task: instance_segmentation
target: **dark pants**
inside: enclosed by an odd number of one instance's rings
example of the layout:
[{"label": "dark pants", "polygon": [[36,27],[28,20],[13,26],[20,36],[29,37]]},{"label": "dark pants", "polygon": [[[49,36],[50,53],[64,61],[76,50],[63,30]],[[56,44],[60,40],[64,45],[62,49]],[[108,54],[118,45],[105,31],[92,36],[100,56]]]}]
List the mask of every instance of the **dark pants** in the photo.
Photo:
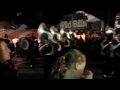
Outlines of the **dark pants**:
[{"label": "dark pants", "polygon": [[104,58],[104,63],[105,75],[110,76],[111,76],[112,67],[112,63],[111,58],[105,57]]},{"label": "dark pants", "polygon": [[36,64],[36,60],[35,53],[32,52],[34,51],[28,51],[27,54],[27,60],[30,60],[31,62],[31,64],[34,68]]},{"label": "dark pants", "polygon": [[44,71],[45,79],[48,79],[51,72],[51,67],[53,55],[46,55],[45,59],[44,60]]},{"label": "dark pants", "polygon": [[36,59],[34,55],[32,55],[31,58],[31,64],[34,68],[36,64]]},{"label": "dark pants", "polygon": [[116,79],[120,79],[120,59],[119,61],[120,57],[116,57],[114,60],[115,60],[114,67],[115,73],[115,77]]}]

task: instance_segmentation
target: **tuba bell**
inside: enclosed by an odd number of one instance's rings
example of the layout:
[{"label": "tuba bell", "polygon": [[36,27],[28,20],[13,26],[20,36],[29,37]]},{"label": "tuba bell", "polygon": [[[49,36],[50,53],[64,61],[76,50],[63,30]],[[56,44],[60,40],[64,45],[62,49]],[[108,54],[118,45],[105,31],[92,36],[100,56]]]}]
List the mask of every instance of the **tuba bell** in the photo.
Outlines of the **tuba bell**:
[{"label": "tuba bell", "polygon": [[39,37],[44,33],[47,28],[45,23],[41,23],[38,28],[38,37]]},{"label": "tuba bell", "polygon": [[19,39],[19,45],[22,50],[26,50],[29,49],[29,44],[30,44],[28,39],[24,37],[23,37]]},{"label": "tuba bell", "polygon": [[52,35],[52,38],[55,34],[56,35],[58,40],[62,39],[61,38],[61,36],[59,32],[57,30],[56,32],[56,27],[55,26],[51,26],[50,31]]},{"label": "tuba bell", "polygon": [[51,33],[49,32],[45,23],[41,23],[38,28],[38,39],[42,39],[40,38],[45,34],[49,35],[48,36],[48,39],[51,39]]}]

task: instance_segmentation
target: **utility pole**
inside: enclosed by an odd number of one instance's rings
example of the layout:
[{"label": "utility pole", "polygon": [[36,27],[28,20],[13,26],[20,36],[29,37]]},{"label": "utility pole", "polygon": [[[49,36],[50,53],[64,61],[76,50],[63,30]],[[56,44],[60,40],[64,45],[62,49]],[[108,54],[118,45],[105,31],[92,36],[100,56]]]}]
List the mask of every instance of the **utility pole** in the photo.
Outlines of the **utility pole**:
[{"label": "utility pole", "polygon": [[8,27],[7,27],[9,30],[10,22],[10,16],[8,14]]},{"label": "utility pole", "polygon": [[20,25],[21,21],[21,17],[19,17],[23,14],[19,11],[17,12],[18,20],[18,25]]},{"label": "utility pole", "polygon": [[111,12],[112,11],[108,11],[107,14],[107,21],[106,19],[108,25],[109,24],[110,24]]},{"label": "utility pole", "polygon": [[72,28],[71,29],[73,32],[73,26],[74,14],[72,14],[72,18],[71,25]]}]

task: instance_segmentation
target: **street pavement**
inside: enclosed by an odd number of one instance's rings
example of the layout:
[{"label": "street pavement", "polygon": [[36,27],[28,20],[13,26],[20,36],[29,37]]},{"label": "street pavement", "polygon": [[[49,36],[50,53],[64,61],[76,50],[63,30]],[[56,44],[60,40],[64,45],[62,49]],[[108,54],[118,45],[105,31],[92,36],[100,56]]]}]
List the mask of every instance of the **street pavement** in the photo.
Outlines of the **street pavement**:
[{"label": "street pavement", "polygon": [[35,68],[30,67],[31,64],[30,61],[27,61],[23,58],[13,58],[12,60],[12,64],[13,62],[18,69],[18,78],[21,79],[44,79],[43,65],[43,59],[37,59],[38,63],[38,66],[37,64]]}]

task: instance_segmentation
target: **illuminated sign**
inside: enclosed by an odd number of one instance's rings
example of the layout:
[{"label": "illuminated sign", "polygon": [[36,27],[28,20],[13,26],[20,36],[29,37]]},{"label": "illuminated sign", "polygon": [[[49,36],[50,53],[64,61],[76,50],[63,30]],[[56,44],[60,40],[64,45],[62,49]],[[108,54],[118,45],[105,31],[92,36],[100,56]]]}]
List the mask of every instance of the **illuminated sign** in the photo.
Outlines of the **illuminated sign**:
[{"label": "illuminated sign", "polygon": [[76,28],[80,28],[87,27],[87,21],[81,20],[75,20],[71,21],[64,21],[60,22],[60,27],[64,29]]}]

